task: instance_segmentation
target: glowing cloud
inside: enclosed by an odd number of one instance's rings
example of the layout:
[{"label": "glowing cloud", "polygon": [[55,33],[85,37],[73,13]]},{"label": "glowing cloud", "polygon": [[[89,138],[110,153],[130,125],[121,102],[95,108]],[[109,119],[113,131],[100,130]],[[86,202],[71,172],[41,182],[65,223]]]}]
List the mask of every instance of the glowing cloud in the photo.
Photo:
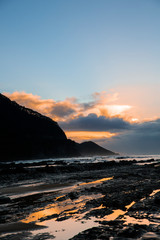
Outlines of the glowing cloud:
[{"label": "glowing cloud", "polygon": [[66,134],[68,138],[74,139],[75,141],[80,142],[85,140],[89,141],[87,140],[94,140],[105,139],[110,138],[119,134],[115,133],[105,132],[100,132],[84,131],[65,131]]},{"label": "glowing cloud", "polygon": [[31,108],[47,116],[48,116],[56,121],[64,121],[74,119],[79,117],[80,116],[87,116],[90,114],[95,114],[98,116],[103,116],[111,118],[118,117],[120,118],[125,116],[126,111],[128,111],[132,107],[128,105],[108,104],[112,103],[117,100],[118,96],[117,92],[112,94],[102,91],[104,92],[98,93],[94,93],[92,97],[93,100],[91,102],[83,103],[79,103],[77,99],[75,98],[67,98],[63,101],[56,101],[52,99],[41,99],[41,97],[30,93],[21,92],[7,93],[3,93],[12,100],[26,107]]},{"label": "glowing cloud", "polygon": [[74,98],[67,98],[66,100],[57,102],[52,99],[46,99],[44,100],[39,97],[41,96],[34,95],[30,93],[20,92],[15,92],[11,94],[9,93],[3,93],[12,100],[15,101],[21,105],[26,106],[24,107],[30,108],[41,113],[55,120],[56,121],[64,120],[73,115],[77,112],[78,107]]},{"label": "glowing cloud", "polygon": [[30,93],[21,92],[7,93],[2,93],[12,100],[24,106],[32,109],[52,118],[53,120],[58,121],[60,126],[65,130],[67,137],[80,142],[86,140],[93,140],[105,147],[112,149],[117,152],[123,151],[127,148],[128,152],[133,152],[133,149],[140,153],[146,152],[148,148],[148,154],[151,145],[154,153],[159,153],[160,135],[160,119],[159,106],[160,102],[159,93],[159,87],[154,88],[150,87],[143,88],[139,87],[129,88],[125,87],[120,89],[115,92],[102,92],[93,94],[91,101],[83,103],[78,101],[76,98],[67,98],[63,101],[56,101],[52,99],[41,99],[41,97]]}]

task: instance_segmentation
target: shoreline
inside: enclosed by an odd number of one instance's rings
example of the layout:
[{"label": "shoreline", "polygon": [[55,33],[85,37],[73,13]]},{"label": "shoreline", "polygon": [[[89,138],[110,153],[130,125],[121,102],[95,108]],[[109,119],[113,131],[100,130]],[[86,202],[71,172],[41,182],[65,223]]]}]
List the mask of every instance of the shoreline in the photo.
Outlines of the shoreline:
[{"label": "shoreline", "polygon": [[[122,239],[126,236],[131,236],[130,231],[135,234],[134,240],[144,236],[149,232],[153,232],[159,239],[160,233],[160,212],[159,208],[160,204],[160,179],[159,181],[160,166],[159,161],[151,160],[141,165],[136,161],[129,161],[89,163],[82,163],[76,162],[65,165],[64,162],[59,162],[59,165],[51,166],[47,165],[43,168],[31,165],[25,169],[26,166],[19,165],[12,169],[12,174],[9,174],[10,168],[7,173],[3,169],[0,176],[2,184],[0,191],[2,195],[2,201],[8,198],[8,203],[1,203],[0,220],[0,230],[5,223],[8,228],[8,238],[11,233],[10,223],[16,226],[20,222],[38,225],[47,226],[46,230],[41,229],[32,231],[29,226],[25,234],[31,234],[31,239],[38,234],[48,234],[48,240],[53,236],[58,240],[66,240],[65,235],[70,239],[101,239],[101,235],[113,237],[113,239],[121,235]],[[14,232],[15,239],[22,233],[18,232]],[[6,236],[1,233],[1,239],[4,240]],[[77,230],[72,232],[71,230],[74,225]],[[97,232],[92,236],[95,227]],[[12,197],[16,193],[16,198]],[[69,225],[72,221],[73,226]],[[145,224],[145,221],[150,224]]]}]

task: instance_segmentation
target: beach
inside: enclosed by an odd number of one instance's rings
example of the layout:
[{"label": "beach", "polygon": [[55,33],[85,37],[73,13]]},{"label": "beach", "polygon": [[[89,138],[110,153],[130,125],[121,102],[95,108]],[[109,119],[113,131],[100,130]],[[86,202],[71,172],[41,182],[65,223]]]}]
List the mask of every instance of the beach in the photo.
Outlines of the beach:
[{"label": "beach", "polygon": [[147,158],[143,160],[137,158],[128,160],[119,156],[114,160],[106,161],[102,158],[87,159],[63,160],[50,160],[9,163],[1,163],[0,181],[1,183],[0,194],[0,238],[3,240],[15,240],[22,239],[26,240],[51,239],[63,240],[94,239],[160,239],[160,181],[159,177],[160,171],[160,159]]}]

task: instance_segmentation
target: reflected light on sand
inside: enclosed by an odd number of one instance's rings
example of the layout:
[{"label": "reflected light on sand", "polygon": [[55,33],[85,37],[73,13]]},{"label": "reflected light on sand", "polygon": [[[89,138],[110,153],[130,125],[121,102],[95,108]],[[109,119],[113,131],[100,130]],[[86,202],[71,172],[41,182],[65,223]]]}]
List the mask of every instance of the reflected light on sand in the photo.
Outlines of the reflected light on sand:
[{"label": "reflected light on sand", "polygon": [[108,221],[112,221],[119,217],[120,216],[125,214],[127,212],[119,209],[117,210],[113,210],[113,213],[110,214],[105,217],[104,216],[104,220]]},{"label": "reflected light on sand", "polygon": [[155,195],[156,193],[160,192],[160,189],[156,189],[158,190],[154,190],[149,196],[151,197]]},{"label": "reflected light on sand", "polygon": [[42,218],[48,216],[50,216],[54,214],[58,214],[60,213],[60,209],[55,205],[57,204],[53,204],[53,205],[47,207],[43,210],[38,211],[30,214],[28,217],[23,220],[22,221],[22,222],[27,223],[28,223],[32,222],[37,221]]},{"label": "reflected light on sand", "polygon": [[103,178],[98,180],[85,183],[78,184],[81,186],[84,185],[97,184],[101,183],[105,181],[112,180],[113,178],[114,177],[110,177],[106,178]]},{"label": "reflected light on sand", "polygon": [[135,201],[132,202],[128,205],[124,207],[128,210],[124,211],[120,209],[114,210],[112,211],[114,212],[108,215],[104,218],[106,221],[112,221],[116,219],[120,216],[125,214],[125,212],[126,214],[129,209],[130,208],[135,204]]},{"label": "reflected light on sand", "polygon": [[154,224],[154,222],[150,221],[149,220],[144,218],[145,219],[137,219],[133,217],[131,217],[127,215],[125,216],[124,217],[124,218],[120,219],[125,221],[125,224],[129,225],[127,224],[131,224],[146,225]]},{"label": "reflected light on sand", "polygon": [[[100,194],[91,194],[93,195],[85,196],[80,196],[77,200],[73,201],[70,199],[65,200],[61,202],[55,202],[54,204],[50,204],[46,206],[43,210],[39,209],[38,211],[32,213],[27,217],[20,222],[27,223],[28,223],[40,221],[41,218],[43,218],[54,215],[55,214],[60,216],[58,217],[62,217],[74,214],[75,213],[76,213],[76,217],[80,217],[80,214],[78,214],[78,211],[82,209],[85,206],[86,202],[86,201],[102,197],[104,195]],[[58,216],[53,216],[53,218],[56,218]],[[63,197],[64,196],[61,196],[56,199]]]},{"label": "reflected light on sand", "polygon": [[133,206],[136,202],[134,201],[129,204],[130,205],[125,206],[125,207],[127,210]]},{"label": "reflected light on sand", "polygon": [[[40,209],[37,211],[32,213],[26,218],[22,220],[22,222],[27,223],[38,221],[42,218],[56,214],[60,215],[65,214],[65,215],[68,214],[68,215],[76,213],[79,210],[83,208],[86,202],[87,201],[93,199],[102,197],[102,195],[100,194],[93,194],[89,196],[81,196],[77,199],[73,201],[69,199],[65,200],[61,202],[56,202],[56,201],[61,198],[65,196],[66,195],[63,195],[56,197],[54,201],[55,201],[55,203],[46,206],[45,209]],[[86,183],[82,183],[78,185],[81,186],[96,184],[99,184],[109,180],[111,180],[114,178],[112,177],[107,177],[109,178],[104,178],[93,181]]]}]

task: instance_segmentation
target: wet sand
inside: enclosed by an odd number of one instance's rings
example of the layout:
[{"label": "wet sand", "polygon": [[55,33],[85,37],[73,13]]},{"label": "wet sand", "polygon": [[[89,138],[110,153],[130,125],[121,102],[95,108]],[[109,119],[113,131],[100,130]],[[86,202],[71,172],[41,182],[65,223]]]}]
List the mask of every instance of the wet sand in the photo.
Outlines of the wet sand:
[{"label": "wet sand", "polygon": [[46,164],[44,168],[25,165],[11,167],[7,166],[7,172],[4,165],[0,175],[1,186],[0,191],[1,195],[0,200],[0,236],[2,240],[13,239],[13,240],[22,239],[27,240],[42,239],[52,239],[63,240],[72,239],[76,240],[81,239],[150,239],[160,239],[160,168],[159,161],[152,160],[150,164],[147,162],[142,165],[135,161],[128,162],[124,161],[117,163],[113,161],[109,163],[102,162],[96,164],[82,163],[74,163],[66,165],[62,164],[50,167]]},{"label": "wet sand", "polygon": [[11,194],[13,197],[13,195],[17,195],[18,197],[18,193],[20,195],[28,193],[30,193],[34,194],[36,191],[37,193],[51,191],[49,190],[55,191],[59,190],[63,188],[72,186],[74,184],[67,183],[59,184],[61,183],[57,183],[55,184],[38,184],[35,186],[36,185],[26,186],[21,186],[11,187],[1,188],[0,190],[0,194]]}]

